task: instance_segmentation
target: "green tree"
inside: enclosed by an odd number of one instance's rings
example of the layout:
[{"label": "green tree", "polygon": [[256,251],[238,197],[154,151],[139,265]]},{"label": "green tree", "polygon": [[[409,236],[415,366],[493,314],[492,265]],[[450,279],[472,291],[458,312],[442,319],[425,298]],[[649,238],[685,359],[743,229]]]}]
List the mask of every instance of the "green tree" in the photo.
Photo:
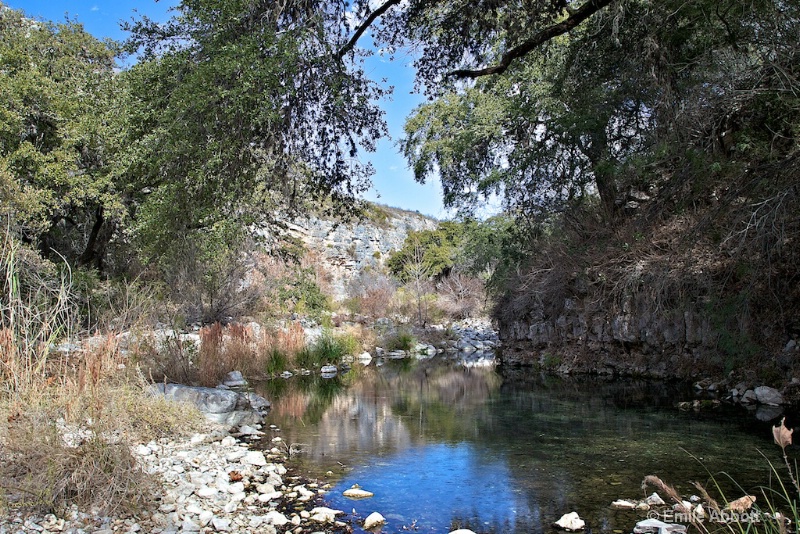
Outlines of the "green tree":
[{"label": "green tree", "polygon": [[485,11],[472,3],[455,2],[433,7],[418,2],[386,21],[396,41],[420,46],[419,77],[434,100],[420,107],[408,121],[402,147],[420,181],[437,174],[442,180],[446,205],[471,210],[483,198],[499,195],[508,210],[525,220],[599,199],[607,215],[619,213],[628,189],[650,186],[640,172],[631,184],[625,166],[655,154],[663,143],[686,143],[711,108],[736,87],[753,83],[754,66],[769,64],[769,57],[790,57],[790,48],[768,35],[789,35],[796,27],[796,12],[781,2],[692,1],[687,2],[632,0],[624,2],[530,2],[523,5],[487,5]]},{"label": "green tree", "polygon": [[0,5],[0,98],[4,103],[0,111],[0,197],[3,201],[1,211],[10,223],[8,227],[24,241],[38,248],[47,258],[60,255],[77,264],[102,268],[105,248],[112,237],[121,212],[120,196],[111,175],[109,162],[113,151],[112,119],[115,47],[110,43],[103,43],[86,33],[81,25],[72,21],[56,24],[28,19],[23,14]]},{"label": "green tree", "polygon": [[436,230],[411,231],[406,237],[402,248],[392,253],[386,264],[390,272],[404,282],[415,280],[422,278],[428,279],[432,278],[439,279],[446,277],[453,269],[459,261],[462,247],[463,231],[462,224],[454,221],[440,222]]},{"label": "green tree", "polygon": [[127,26],[132,33],[127,47],[140,53],[140,62],[124,74],[127,96],[127,146],[119,168],[137,213],[135,232],[147,261],[173,261],[182,256],[181,245],[199,238],[222,220],[246,226],[275,223],[277,212],[301,208],[307,203],[332,197],[331,209],[354,204],[354,196],[367,186],[371,167],[358,161],[359,150],[373,150],[375,140],[386,131],[375,100],[384,92],[368,79],[357,62],[343,62],[336,52],[346,38],[345,3],[309,2],[254,2],[250,0],[184,0],[177,8],[175,16],[163,26],[145,18]]}]

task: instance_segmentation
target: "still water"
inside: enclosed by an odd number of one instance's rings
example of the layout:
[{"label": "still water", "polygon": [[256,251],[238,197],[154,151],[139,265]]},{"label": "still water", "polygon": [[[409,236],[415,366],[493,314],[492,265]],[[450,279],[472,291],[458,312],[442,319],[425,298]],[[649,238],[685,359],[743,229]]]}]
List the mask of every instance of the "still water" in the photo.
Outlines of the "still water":
[{"label": "still water", "polygon": [[[770,425],[730,406],[698,413],[677,410],[675,403],[692,398],[690,390],[679,385],[644,381],[558,378],[527,371],[502,371],[459,367],[440,361],[399,360],[355,369],[329,380],[311,376],[273,380],[259,385],[259,391],[274,403],[266,423],[277,425],[284,442],[301,452],[292,456],[302,472],[332,484],[327,505],[348,512],[355,524],[375,510],[389,520],[382,532],[446,533],[456,528],[470,528],[478,532],[538,533],[552,531],[550,525],[564,514],[575,510],[587,522],[587,532],[629,532],[647,513],[611,510],[608,504],[619,498],[642,499],[656,488],[641,488],[645,475],[657,475],[686,495],[698,492],[690,485],[694,480],[708,486],[713,496],[720,497],[712,477],[731,500],[770,482],[768,461],[781,462],[780,450],[772,443]],[[375,494],[373,498],[351,501],[341,493],[355,484]]]}]

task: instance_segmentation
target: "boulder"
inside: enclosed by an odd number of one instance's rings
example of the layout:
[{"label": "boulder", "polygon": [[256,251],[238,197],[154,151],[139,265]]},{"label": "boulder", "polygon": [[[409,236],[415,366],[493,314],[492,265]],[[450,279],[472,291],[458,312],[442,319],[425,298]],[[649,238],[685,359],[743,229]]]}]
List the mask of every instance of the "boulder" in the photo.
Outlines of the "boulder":
[{"label": "boulder", "polygon": [[364,490],[356,485],[344,491],[343,494],[346,497],[354,499],[360,499],[373,497],[374,493]]},{"label": "boulder", "polygon": [[382,525],[386,522],[385,518],[378,512],[373,512],[365,519],[363,528],[366,530],[370,530],[374,528],[378,527]]},{"label": "boulder", "polygon": [[745,391],[740,400],[741,404],[752,404],[757,402],[757,397],[753,390],[749,389]]},{"label": "boulder", "polygon": [[754,392],[757,401],[761,404],[776,406],[783,404],[784,400],[782,394],[777,390],[768,386],[760,386],[755,388]]},{"label": "boulder", "polygon": [[311,515],[310,520],[321,523],[331,523],[335,522],[336,515],[344,514],[344,512],[337,510],[332,509],[325,507],[317,507],[311,510]]},{"label": "boulder", "polygon": [[223,413],[235,411],[239,400],[239,393],[228,390],[213,388],[187,386],[179,384],[167,384],[159,383],[153,385],[153,392],[164,396],[169,399],[184,402],[188,402],[193,404],[201,411],[205,413]]},{"label": "boulder", "polygon": [[247,382],[240,371],[230,371],[225,377],[222,382],[224,386],[231,387],[235,387],[246,386]]}]

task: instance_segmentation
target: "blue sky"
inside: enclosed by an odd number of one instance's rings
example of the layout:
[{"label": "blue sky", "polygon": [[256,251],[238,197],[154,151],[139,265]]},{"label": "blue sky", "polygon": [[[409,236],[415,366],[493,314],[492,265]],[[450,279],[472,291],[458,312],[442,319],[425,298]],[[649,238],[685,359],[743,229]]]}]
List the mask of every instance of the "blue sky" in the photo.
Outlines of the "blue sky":
[{"label": "blue sky", "polygon": [[[391,138],[380,142],[376,153],[364,154],[363,158],[371,161],[377,172],[373,179],[373,188],[364,196],[369,200],[420,212],[430,216],[445,218],[447,214],[442,206],[440,184],[435,180],[421,186],[415,182],[405,160],[397,151],[396,142],[402,135],[405,117],[424,99],[420,94],[413,94],[413,71],[410,58],[397,54],[395,60],[391,62],[386,58],[377,55],[367,59],[366,68],[368,74],[377,80],[387,77],[388,83],[396,88],[391,100],[382,102],[390,132]],[[126,35],[119,27],[120,21],[144,14],[158,22],[169,18],[168,8],[177,4],[178,0],[1,0],[7,5],[15,9],[23,10],[28,16],[58,22],[63,21],[65,14],[83,24],[86,30],[98,38],[124,39]]]}]

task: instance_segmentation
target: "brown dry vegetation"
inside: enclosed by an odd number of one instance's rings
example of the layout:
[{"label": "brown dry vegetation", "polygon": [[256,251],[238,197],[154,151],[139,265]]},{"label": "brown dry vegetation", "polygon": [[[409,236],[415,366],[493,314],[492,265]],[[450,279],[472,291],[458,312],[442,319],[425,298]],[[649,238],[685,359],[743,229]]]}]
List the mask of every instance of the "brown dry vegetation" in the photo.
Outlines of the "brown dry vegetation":
[{"label": "brown dry vegetation", "polygon": [[21,279],[17,262],[19,245],[8,237],[2,244],[0,263],[2,298],[0,306],[0,375],[2,386],[0,395],[0,482],[0,506],[55,511],[72,502],[105,512],[136,509],[149,497],[149,478],[136,467],[129,447],[138,441],[192,429],[201,418],[195,409],[146,394],[147,383],[120,350],[114,337],[95,338],[81,350],[57,351],[55,344],[70,340],[75,332],[76,300],[71,292],[68,275],[58,284]]}]

